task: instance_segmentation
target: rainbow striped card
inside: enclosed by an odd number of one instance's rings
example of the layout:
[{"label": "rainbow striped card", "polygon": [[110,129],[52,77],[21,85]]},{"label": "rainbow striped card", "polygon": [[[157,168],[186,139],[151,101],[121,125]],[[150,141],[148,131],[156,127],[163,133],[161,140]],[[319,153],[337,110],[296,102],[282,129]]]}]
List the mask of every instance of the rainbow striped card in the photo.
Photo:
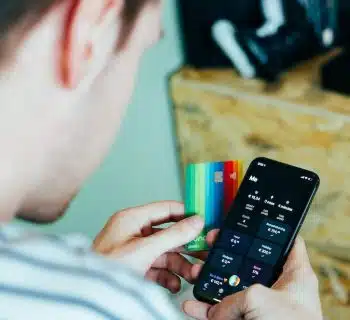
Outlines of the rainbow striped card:
[{"label": "rainbow striped card", "polygon": [[242,179],[243,171],[242,161],[232,161],[209,163],[189,164],[186,169],[186,183],[185,210],[186,216],[191,216],[195,214],[202,216],[205,221],[205,228],[200,236],[186,245],[186,250],[191,251],[202,251],[208,249],[206,242],[206,236],[209,231],[216,228],[220,228],[224,217],[228,211],[236,195]]}]

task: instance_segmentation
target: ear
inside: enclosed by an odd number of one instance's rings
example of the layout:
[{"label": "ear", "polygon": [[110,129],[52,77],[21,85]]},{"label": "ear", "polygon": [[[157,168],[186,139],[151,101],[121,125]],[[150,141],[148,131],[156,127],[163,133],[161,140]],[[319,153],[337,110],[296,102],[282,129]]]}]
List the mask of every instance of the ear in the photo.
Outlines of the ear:
[{"label": "ear", "polygon": [[[101,48],[97,48],[100,38],[106,37],[110,36],[111,27],[117,29],[117,23],[123,4],[123,0],[70,0],[71,2],[65,18],[61,44],[59,68],[60,72],[60,80],[64,87],[69,88],[74,88],[78,86],[80,82],[85,78],[90,71],[91,67],[94,63],[94,53],[97,51],[101,52]],[[116,37],[115,29],[111,36]],[[112,40],[117,42],[117,39]]]}]

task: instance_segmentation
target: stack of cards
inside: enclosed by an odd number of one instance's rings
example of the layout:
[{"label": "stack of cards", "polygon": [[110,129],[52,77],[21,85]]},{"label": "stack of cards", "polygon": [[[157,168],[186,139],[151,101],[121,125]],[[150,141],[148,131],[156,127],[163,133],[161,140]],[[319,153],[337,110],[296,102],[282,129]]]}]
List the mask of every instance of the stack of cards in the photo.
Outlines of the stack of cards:
[{"label": "stack of cards", "polygon": [[191,164],[186,167],[186,188],[185,211],[187,216],[191,216],[195,214],[202,216],[205,221],[205,228],[201,235],[187,245],[186,248],[189,251],[200,251],[207,250],[206,236],[209,231],[216,228],[220,228],[221,224],[235,197],[242,179],[243,169],[241,161],[229,161],[225,162]]}]

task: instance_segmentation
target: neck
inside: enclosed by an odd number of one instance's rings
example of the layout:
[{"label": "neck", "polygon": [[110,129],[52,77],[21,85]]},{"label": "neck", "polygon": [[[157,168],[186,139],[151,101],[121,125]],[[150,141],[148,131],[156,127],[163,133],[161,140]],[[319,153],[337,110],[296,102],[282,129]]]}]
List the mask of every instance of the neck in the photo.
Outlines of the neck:
[{"label": "neck", "polygon": [[[15,161],[10,163],[3,158],[4,154],[0,154],[0,223],[7,222],[13,219],[20,208],[24,197],[26,193],[25,187],[26,185],[26,175],[23,169],[20,165],[15,165]],[[3,150],[7,150],[1,147],[1,144],[0,147]]]},{"label": "neck", "polygon": [[31,166],[30,151],[31,147],[29,143],[29,125],[30,121],[26,121],[27,117],[24,108],[19,107],[24,104],[19,104],[21,97],[14,98],[15,93],[8,88],[1,80],[0,83],[0,95],[2,103],[0,107],[0,222],[8,221],[12,219],[22,204],[22,200],[28,191],[27,189],[30,184],[29,174],[31,170]]}]

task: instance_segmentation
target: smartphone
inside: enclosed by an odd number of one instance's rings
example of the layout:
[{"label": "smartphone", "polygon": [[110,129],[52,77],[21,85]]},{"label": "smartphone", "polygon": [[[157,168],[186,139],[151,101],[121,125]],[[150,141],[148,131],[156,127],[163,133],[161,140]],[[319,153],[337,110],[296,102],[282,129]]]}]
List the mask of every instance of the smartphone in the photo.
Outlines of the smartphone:
[{"label": "smartphone", "polygon": [[213,304],[218,303],[225,297],[243,290],[256,283],[271,287],[279,277],[288,256],[321,181],[316,173],[300,168],[265,158],[257,158],[250,165],[240,187],[236,197],[222,226],[217,239],[213,247],[194,287],[194,295],[197,300]]}]

